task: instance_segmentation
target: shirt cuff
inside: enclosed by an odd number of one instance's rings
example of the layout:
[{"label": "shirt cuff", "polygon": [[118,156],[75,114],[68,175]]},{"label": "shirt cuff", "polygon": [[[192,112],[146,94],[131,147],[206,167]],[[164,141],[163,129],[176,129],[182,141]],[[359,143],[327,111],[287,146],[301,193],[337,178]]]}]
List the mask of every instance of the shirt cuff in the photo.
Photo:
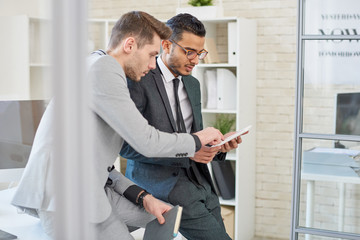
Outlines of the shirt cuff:
[{"label": "shirt cuff", "polygon": [[136,205],[138,204],[137,202],[137,198],[140,192],[145,190],[140,187],[136,185],[132,185],[126,189],[123,195],[130,201]]},{"label": "shirt cuff", "polygon": [[198,136],[197,135],[191,134],[193,137],[196,145],[195,148],[195,152],[199,151],[201,149],[202,145],[200,140]]}]

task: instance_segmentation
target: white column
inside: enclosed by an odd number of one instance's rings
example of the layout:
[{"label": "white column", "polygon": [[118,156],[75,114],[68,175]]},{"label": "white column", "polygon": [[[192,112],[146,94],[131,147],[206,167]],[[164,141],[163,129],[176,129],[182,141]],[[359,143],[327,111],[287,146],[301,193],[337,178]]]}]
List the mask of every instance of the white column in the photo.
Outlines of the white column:
[{"label": "white column", "polygon": [[90,170],[91,154],[93,147],[91,143],[92,129],[90,120],[90,114],[88,108],[88,87],[85,75],[86,38],[87,26],[87,0],[62,0],[60,1],[53,1],[53,38],[52,42],[53,60],[52,64],[53,74],[53,84],[55,96],[55,127],[54,131],[55,143],[55,170],[53,173],[55,177],[56,203],[56,207],[62,211],[56,211],[56,239],[62,240],[67,239],[93,239],[94,234],[90,230],[88,223],[88,215],[91,210],[91,198],[87,197],[90,178],[93,176]]}]

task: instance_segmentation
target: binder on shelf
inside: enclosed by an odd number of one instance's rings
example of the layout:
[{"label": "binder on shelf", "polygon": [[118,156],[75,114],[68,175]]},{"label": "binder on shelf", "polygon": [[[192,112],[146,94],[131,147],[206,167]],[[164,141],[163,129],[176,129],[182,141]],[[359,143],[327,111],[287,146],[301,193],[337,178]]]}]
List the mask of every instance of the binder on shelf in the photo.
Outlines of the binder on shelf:
[{"label": "binder on shelf", "polygon": [[217,68],[216,72],[217,84],[217,108],[220,109],[235,110],[236,108],[237,97],[236,94],[237,89],[236,82],[236,76],[230,70],[223,68]]},{"label": "binder on shelf", "polygon": [[207,38],[209,37],[205,38],[205,42],[204,47],[208,52],[207,56],[204,59],[204,63],[209,64],[214,63],[218,63],[220,62],[218,54],[216,47],[215,40],[212,38]]},{"label": "binder on shelf", "polygon": [[214,178],[221,196],[224,200],[228,200],[234,198],[235,198],[235,175],[231,165],[231,162],[227,160],[223,161],[213,161],[211,162]]},{"label": "binder on shelf", "polygon": [[205,70],[205,74],[204,72],[205,77],[205,81],[206,91],[207,97],[206,108],[211,109],[216,109],[217,107],[217,88],[216,71],[214,70]]},{"label": "binder on shelf", "polygon": [[228,22],[228,63],[236,65],[237,63],[237,28],[236,30],[237,23],[235,22]]}]

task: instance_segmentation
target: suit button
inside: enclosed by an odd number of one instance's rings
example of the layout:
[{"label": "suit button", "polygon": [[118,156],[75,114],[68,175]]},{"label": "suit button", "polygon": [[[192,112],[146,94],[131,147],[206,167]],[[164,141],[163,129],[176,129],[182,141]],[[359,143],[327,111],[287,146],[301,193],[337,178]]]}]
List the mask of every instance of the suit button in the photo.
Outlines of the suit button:
[{"label": "suit button", "polygon": [[112,185],[113,183],[113,181],[109,178],[108,177],[106,184],[108,185]]}]

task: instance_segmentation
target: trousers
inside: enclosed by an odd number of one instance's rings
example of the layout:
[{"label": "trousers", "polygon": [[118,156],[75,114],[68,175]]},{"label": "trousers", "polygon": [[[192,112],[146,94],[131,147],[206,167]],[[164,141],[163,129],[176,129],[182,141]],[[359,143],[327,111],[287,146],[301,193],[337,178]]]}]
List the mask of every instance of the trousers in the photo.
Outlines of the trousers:
[{"label": "trousers", "polygon": [[202,174],[201,184],[194,184],[188,177],[185,169],[179,172],[179,179],[170,193],[168,197],[169,202],[173,205],[178,205],[183,206],[183,212],[179,232],[189,240],[227,240],[231,239],[227,233],[222,218],[220,205],[218,197],[212,190],[210,185]]},{"label": "trousers", "polygon": [[[93,224],[91,224],[96,236],[95,240],[96,239],[100,240],[104,239],[109,240],[116,240],[120,239],[125,240],[134,240],[133,236],[130,233],[129,229],[135,230],[137,228],[141,227],[145,228],[146,224],[152,220],[156,218],[145,211],[132,203],[123,196],[119,194],[111,187],[107,185],[105,188],[105,191],[112,207],[112,211],[110,215],[104,222]],[[52,212],[37,210],[41,223],[41,224],[46,234],[52,239],[54,239],[55,233],[55,216],[54,212]]]}]

